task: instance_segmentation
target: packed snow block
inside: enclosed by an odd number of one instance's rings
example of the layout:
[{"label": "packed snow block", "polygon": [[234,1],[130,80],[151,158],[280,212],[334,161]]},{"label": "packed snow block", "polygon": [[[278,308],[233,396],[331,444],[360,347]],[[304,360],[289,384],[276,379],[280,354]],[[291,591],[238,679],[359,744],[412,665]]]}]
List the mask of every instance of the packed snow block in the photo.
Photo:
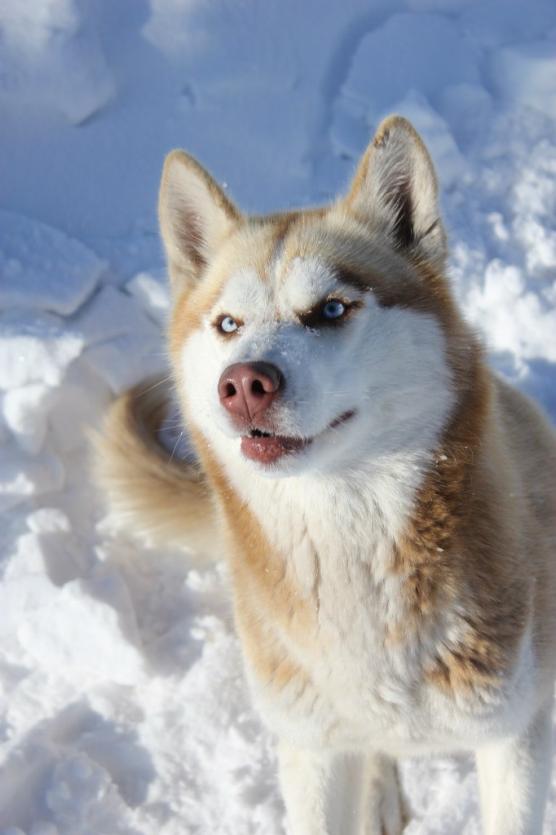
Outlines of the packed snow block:
[{"label": "packed snow block", "polygon": [[168,285],[166,278],[157,278],[152,273],[146,272],[141,272],[132,278],[125,286],[126,291],[130,293],[137,301],[150,318],[152,318],[157,324],[164,325],[167,319],[170,308],[170,299]]},{"label": "packed snow block", "polygon": [[69,329],[78,334],[88,346],[107,341],[128,334],[135,334],[144,339],[151,337],[160,338],[160,330],[145,314],[137,303],[128,294],[110,286],[106,286],[100,289],[80,311],[67,322]]},{"label": "packed snow block", "polygon": [[119,395],[129,388],[149,377],[167,373],[168,367],[163,347],[159,338],[149,340],[138,334],[118,337],[100,345],[88,349],[84,354],[84,358],[90,366],[104,381],[110,388],[114,395]]},{"label": "packed snow block", "polygon": [[478,84],[480,79],[475,51],[455,24],[441,15],[404,13],[393,15],[381,26],[368,33],[361,41],[353,58],[349,73],[333,110],[331,137],[332,144],[337,153],[357,157],[370,139],[382,115],[393,112],[397,103],[404,100],[411,90],[417,90],[435,107],[445,86],[463,83]]},{"label": "packed snow block", "polygon": [[550,116],[556,114],[556,37],[547,40],[503,48],[492,56],[492,76],[498,92],[506,103],[515,106],[534,108]]},{"label": "packed snow block", "polygon": [[51,64],[51,70],[58,83],[58,90],[51,104],[61,111],[72,124],[80,125],[104,108],[116,95],[116,84],[106,61],[98,36],[94,31],[81,30],[64,44]]},{"label": "packed snow block", "polygon": [[64,320],[53,314],[16,310],[11,312],[0,312],[0,390],[20,387],[33,383],[41,383],[52,387],[60,383],[68,367],[81,352],[84,346],[84,338],[64,325]]},{"label": "packed snow block", "polygon": [[31,497],[40,495],[48,492],[61,490],[65,481],[65,471],[61,460],[53,454],[46,452],[36,456],[29,456],[13,446],[4,444],[0,449],[1,462],[0,475],[0,511],[6,510]]},{"label": "packed snow block", "polygon": [[87,431],[93,427],[98,428],[105,410],[111,399],[110,389],[97,375],[93,374],[85,359],[79,359],[55,394],[54,403],[48,417],[48,423],[51,433],[51,439],[56,450],[61,454],[65,455],[81,448],[87,443]]},{"label": "packed snow block", "polygon": [[16,307],[44,310],[66,316],[75,312],[91,294],[106,271],[106,263],[100,259],[87,247],[57,230],[37,221],[9,212],[0,210],[0,310]]},{"label": "packed snow block", "polygon": [[167,366],[161,330],[143,311],[136,301],[126,293],[111,287],[104,287],[90,302],[73,323],[89,346],[83,355],[90,368],[117,394],[148,376],[162,372]]},{"label": "packed snow block", "polygon": [[22,3],[18,0],[4,0],[0,22],[0,37],[3,49],[3,84],[2,93],[29,107],[37,105],[59,111],[73,124],[80,124],[97,112],[115,95],[115,85],[96,32],[84,15],[75,0],[54,0]]},{"label": "packed snow block", "polygon": [[29,384],[29,385],[7,391],[3,399],[3,408],[5,425],[10,429],[21,448],[31,454],[37,454],[43,446],[47,431],[48,411],[53,398],[53,389],[40,383]]}]

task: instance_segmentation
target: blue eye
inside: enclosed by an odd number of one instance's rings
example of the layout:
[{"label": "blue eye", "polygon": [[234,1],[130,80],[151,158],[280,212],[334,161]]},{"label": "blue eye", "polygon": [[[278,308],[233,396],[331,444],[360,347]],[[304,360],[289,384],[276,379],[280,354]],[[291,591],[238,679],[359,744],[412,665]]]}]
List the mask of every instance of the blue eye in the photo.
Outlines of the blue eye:
[{"label": "blue eye", "polygon": [[346,313],[346,307],[342,302],[336,299],[331,299],[325,303],[322,309],[322,316],[326,319],[332,320],[341,318]]},{"label": "blue eye", "polygon": [[232,333],[236,331],[239,326],[237,322],[230,316],[224,316],[219,323],[219,327],[222,332],[227,333]]}]

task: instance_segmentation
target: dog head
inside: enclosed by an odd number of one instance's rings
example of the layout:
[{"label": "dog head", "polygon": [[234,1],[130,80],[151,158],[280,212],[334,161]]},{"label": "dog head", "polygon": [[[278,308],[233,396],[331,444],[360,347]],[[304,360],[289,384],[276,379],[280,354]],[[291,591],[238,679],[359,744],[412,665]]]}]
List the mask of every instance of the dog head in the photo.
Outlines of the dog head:
[{"label": "dog head", "polygon": [[445,236],[438,210],[436,178],[428,152],[412,126],[403,118],[391,117],[382,124],[360,163],[348,194],[328,207],[261,217],[245,217],[198,162],[180,150],[171,153],[164,164],[159,210],[174,298],[169,340],[176,381],[186,418],[201,433],[217,455],[227,461],[242,460],[267,475],[287,475],[314,470],[333,471],[354,467],[378,457],[429,448],[444,425],[455,398],[448,337],[458,320],[443,273],[446,256]]}]

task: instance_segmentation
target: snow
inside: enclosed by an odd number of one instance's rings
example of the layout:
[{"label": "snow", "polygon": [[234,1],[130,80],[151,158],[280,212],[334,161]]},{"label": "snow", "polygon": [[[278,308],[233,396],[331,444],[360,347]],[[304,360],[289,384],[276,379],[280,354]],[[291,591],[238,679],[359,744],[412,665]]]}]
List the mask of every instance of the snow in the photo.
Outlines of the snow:
[{"label": "snow", "polygon": [[14,306],[46,310],[65,315],[75,312],[93,291],[101,278],[106,266],[96,255],[81,244],[58,231],[36,221],[0,210],[0,225],[3,230],[4,247],[0,255],[0,270],[2,277],[0,288],[0,310]]},{"label": "snow", "polygon": [[[167,366],[162,328],[170,306],[156,224],[156,194],[163,155],[179,145],[201,158],[245,210],[261,211],[322,201],[344,188],[380,117],[395,110],[411,117],[429,145],[439,171],[452,252],[452,283],[470,321],[483,332],[494,366],[556,414],[556,10],[552,0],[406,0],[348,0],[343,4],[270,0],[263,5],[219,0],[122,0],[106,3],[71,0],[3,0],[0,17],[0,504],[0,835],[278,835],[284,831],[272,740],[251,708],[232,622],[227,574],[222,562],[197,567],[194,555],[157,551],[112,530],[90,481],[86,438],[114,394]],[[435,758],[404,762],[403,779],[413,813],[408,835],[479,835],[476,775],[469,759]],[[545,832],[556,832],[556,780],[554,775]],[[167,446],[180,456],[189,449],[170,422]]]},{"label": "snow", "polygon": [[22,104],[28,107],[38,106],[59,110],[71,123],[78,124],[89,118],[111,98],[115,90],[111,74],[108,68],[97,33],[80,14],[77,3],[73,0],[49,0],[45,3],[36,2],[23,4],[17,0],[3,0],[0,24],[0,38],[2,42],[5,65],[3,86],[10,96],[17,95]]}]

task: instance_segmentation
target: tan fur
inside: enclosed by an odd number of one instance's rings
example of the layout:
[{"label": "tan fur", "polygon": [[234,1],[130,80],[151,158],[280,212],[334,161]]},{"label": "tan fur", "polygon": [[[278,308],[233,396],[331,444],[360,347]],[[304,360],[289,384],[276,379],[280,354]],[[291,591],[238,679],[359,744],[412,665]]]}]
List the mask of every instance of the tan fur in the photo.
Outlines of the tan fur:
[{"label": "tan fur", "polygon": [[[386,234],[384,212],[397,212],[388,194],[369,211],[364,207],[372,167],[381,166],[381,149],[400,121],[387,119],[363,159],[347,197],[326,208],[251,218],[242,216],[199,165],[187,157],[173,157],[165,168],[161,192],[161,226],[176,296],[167,338],[179,397],[201,464],[201,470],[169,461],[154,439],[166,395],[138,388],[118,401],[110,413],[99,448],[101,477],[114,507],[134,524],[148,527],[162,539],[209,546],[219,525],[231,568],[237,625],[250,670],[269,692],[279,693],[287,687],[301,693],[312,691],[310,665],[300,661],[325,652],[319,618],[319,553],[314,554],[317,569],[314,589],[303,589],[288,559],[269,541],[261,523],[230,482],[206,439],[188,418],[180,351],[187,337],[205,323],[228,277],[239,269],[254,269],[263,281],[276,269],[274,280],[280,284],[296,258],[318,259],[361,294],[372,293],[380,307],[402,307],[436,320],[442,332],[456,400],[416,494],[404,528],[392,542],[385,569],[402,586],[401,603],[384,632],[385,647],[417,646],[419,636],[436,635],[446,611],[459,611],[459,628],[438,638],[433,655],[421,671],[421,684],[455,701],[501,688],[511,678],[527,635],[535,658],[539,704],[552,692],[556,661],[556,443],[553,431],[535,406],[524,396],[496,378],[487,367],[479,341],[460,315],[444,273],[445,239],[441,224],[424,206],[418,207],[414,228],[400,224]],[[212,240],[191,239],[191,229],[183,247],[193,249],[186,264],[172,250],[176,239],[175,218],[169,218],[164,195],[169,165],[178,163],[192,172],[215,198],[214,216],[208,219]],[[414,167],[436,195],[436,180],[426,150],[412,128],[406,130]],[[402,181],[402,202],[419,202],[418,188]]]},{"label": "tan fur", "polygon": [[200,230],[201,219],[198,215],[195,207],[186,203],[173,206],[174,212],[169,211],[169,201],[159,201],[159,218],[161,227],[167,230],[166,239],[176,241],[175,245],[168,250],[169,270],[173,288],[177,291],[184,285],[190,285],[200,270],[202,270],[211,256],[211,251],[221,244],[236,223],[240,221],[240,214],[204,168],[192,157],[181,150],[177,149],[167,154],[161,180],[161,192],[167,194],[169,190],[169,183],[176,170],[183,176],[198,184],[197,191],[205,190],[219,216],[219,223],[214,224],[214,234],[209,241],[203,240]]},{"label": "tan fur", "polygon": [[166,381],[151,380],[132,389],[113,403],[106,416],[102,432],[93,436],[95,475],[107,498],[110,509],[118,525],[129,531],[134,531],[145,537],[150,544],[180,547],[188,546],[206,553],[213,553],[218,537],[219,525],[211,491],[208,487],[204,473],[195,465],[176,461],[156,438],[165,417],[169,399],[169,385]]},{"label": "tan fur", "polygon": [[246,632],[249,624],[266,620],[271,611],[271,620],[300,645],[312,644],[317,628],[317,609],[316,600],[303,594],[287,566],[268,540],[256,518],[234,491],[208,446],[199,433],[193,432],[204,468],[217,494],[229,536],[229,549],[237,612]]},{"label": "tan fur", "polygon": [[[370,277],[362,272],[363,264],[373,260],[352,219],[334,216],[326,222],[320,214],[292,214],[253,224],[240,249],[226,254],[226,264],[244,263],[255,241],[255,264],[268,257],[285,233],[284,265],[297,255],[319,255],[339,258],[338,270],[363,289],[370,288],[386,306],[396,303],[436,315],[446,331],[449,355],[461,401],[436,455],[437,464],[420,491],[411,524],[392,552],[392,570],[407,577],[408,611],[415,628],[422,628],[422,617],[431,618],[466,583],[470,618],[467,641],[445,651],[428,675],[441,687],[471,687],[503,673],[515,655],[525,623],[532,616],[524,602],[532,596],[530,566],[518,563],[522,537],[514,538],[514,503],[507,503],[484,455],[492,456],[491,442],[500,445],[498,425],[493,426],[493,397],[498,410],[501,387],[486,370],[477,343],[459,317],[445,280],[425,265],[418,266],[427,274],[427,292],[413,282],[386,281],[376,268]],[[189,473],[151,453],[149,473],[159,482],[160,488],[121,473],[120,466],[131,470],[138,455],[125,447],[136,442],[131,406],[141,393],[130,393],[114,406],[104,435],[119,442],[103,449],[104,485],[129,516],[146,518],[148,514],[161,514],[153,531],[173,540],[184,534],[189,542],[211,539],[210,528],[202,533],[202,519],[213,525],[214,518],[204,483],[191,500],[187,491]],[[239,598],[248,600],[252,588],[272,605],[273,616],[282,622],[301,624],[299,635],[306,635],[308,605],[290,577],[285,584],[280,559],[271,557],[272,551],[254,518],[225,481],[215,461],[205,451],[203,465],[217,494],[240,558],[233,561]],[[185,335],[210,309],[226,276],[223,268],[211,282],[201,282],[177,299],[169,332],[171,354],[176,355]],[[512,391],[510,404],[529,420],[542,421],[522,396]],[[522,491],[523,474],[499,451],[499,467],[512,469],[507,478],[518,479]],[[351,237],[350,260],[347,266],[338,243],[338,220],[343,230],[343,245]],[[542,429],[541,459],[552,454],[549,429]],[[391,626],[391,635],[407,634],[408,620]],[[180,476],[181,491],[175,491],[169,473]],[[523,458],[534,453],[529,435]],[[521,451],[510,435],[506,442]],[[245,561],[246,544],[251,558]],[[190,528],[194,520],[197,534]]]},{"label": "tan fur", "polygon": [[[512,391],[511,398],[485,367],[477,342],[458,314],[445,279],[424,263],[415,265],[425,277],[427,290],[407,277],[407,268],[385,274],[388,266],[367,244],[359,222],[340,206],[326,216],[319,210],[245,222],[247,235],[239,241],[224,242],[225,258],[210,279],[182,292],[175,303],[169,333],[170,352],[176,359],[186,334],[207,314],[234,264],[252,263],[261,273],[280,240],[284,243],[283,270],[293,257],[316,255],[337,265],[338,273],[361,289],[371,290],[385,307],[397,303],[438,317],[447,336],[449,358],[461,400],[437,451],[436,464],[418,495],[412,522],[392,552],[392,570],[407,576],[408,621],[391,625],[391,638],[405,634],[411,621],[417,630],[466,587],[465,600],[470,612],[467,640],[454,647],[447,647],[428,674],[442,688],[466,688],[503,674],[515,656],[524,627],[533,614],[525,602],[533,595],[531,565],[519,563],[523,533],[515,534],[514,504],[503,495],[507,479],[518,481],[526,509],[533,486],[523,482],[522,470],[535,473],[553,452],[550,432],[523,396]],[[314,624],[308,629],[307,601],[295,586],[295,578],[285,578],[258,524],[225,480],[218,466],[206,450],[201,452],[204,468],[219,500],[238,558],[233,560],[237,610],[250,610],[254,587],[273,607],[240,618],[247,643],[258,644],[247,636],[248,624],[270,616],[285,624],[300,623],[299,637],[312,633]],[[179,502],[187,489],[188,475],[159,455],[150,458],[150,471],[166,492],[130,477],[111,475],[137,458],[125,447],[133,441],[132,404],[139,393],[131,393],[113,407],[106,432],[118,441],[102,451],[108,491],[134,518],[149,518],[149,500],[160,508],[160,521],[152,529],[163,532],[166,514],[175,539],[183,533],[189,541],[203,539],[201,518],[215,522],[204,482],[194,494],[194,501],[181,504],[184,522],[177,516],[176,493],[167,473],[180,474]],[[511,437],[517,428],[501,410],[511,407],[533,424],[541,439],[538,452]],[[506,443],[520,459],[509,461],[500,437],[500,420],[510,423]],[[527,457],[540,457],[538,468],[527,466]],[[504,476],[491,471],[493,455]],[[524,521],[527,530],[532,522],[528,509]],[[554,484],[545,487],[556,496]],[[204,542],[214,534],[208,529]],[[545,603],[547,595],[536,595]],[[198,450],[205,445],[198,439]]]},{"label": "tan fur", "polygon": [[[359,289],[371,289],[385,306],[400,304],[438,317],[446,334],[449,359],[461,400],[437,452],[436,463],[417,498],[415,514],[407,531],[392,553],[392,569],[407,576],[408,614],[412,616],[415,628],[423,628],[422,617],[431,618],[466,585],[470,620],[466,642],[447,649],[427,675],[441,687],[466,688],[495,680],[510,666],[518,649],[520,637],[530,615],[522,602],[529,597],[530,571],[516,560],[522,543],[510,537],[515,523],[504,524],[504,501],[496,481],[487,471],[483,448],[491,433],[497,434],[492,401],[499,388],[484,364],[477,341],[460,318],[445,280],[427,265],[417,264],[428,285],[424,295],[422,285],[406,280],[403,271],[388,280],[375,269],[369,277],[362,269],[377,258],[360,239],[360,227],[351,218],[340,216],[343,246],[351,235],[350,260],[346,269],[338,238],[338,217],[289,215],[284,225],[279,216],[264,229],[264,245],[257,250],[257,262],[262,251],[268,259],[277,241],[286,233],[283,267],[284,272],[293,257],[319,254],[321,258],[339,258],[338,272],[356,282]],[[201,318],[209,309],[224,277],[218,274],[212,282],[203,282],[189,294],[185,294],[175,307],[170,330],[170,348],[175,357],[191,324],[190,308]],[[239,550],[262,535],[255,520],[240,503],[230,487],[214,475],[218,465],[213,461],[206,469],[220,497]],[[258,562],[249,563],[249,574],[238,581],[239,601],[250,599],[245,590],[253,580],[264,588],[269,585],[269,563],[270,545],[260,542]],[[239,252],[227,255],[227,262],[245,263],[248,247],[242,246]],[[407,634],[408,620],[391,625],[391,634]],[[299,590],[287,588],[286,607],[301,597]],[[271,615],[280,619],[276,598]],[[499,466],[509,466],[503,456]]]}]

